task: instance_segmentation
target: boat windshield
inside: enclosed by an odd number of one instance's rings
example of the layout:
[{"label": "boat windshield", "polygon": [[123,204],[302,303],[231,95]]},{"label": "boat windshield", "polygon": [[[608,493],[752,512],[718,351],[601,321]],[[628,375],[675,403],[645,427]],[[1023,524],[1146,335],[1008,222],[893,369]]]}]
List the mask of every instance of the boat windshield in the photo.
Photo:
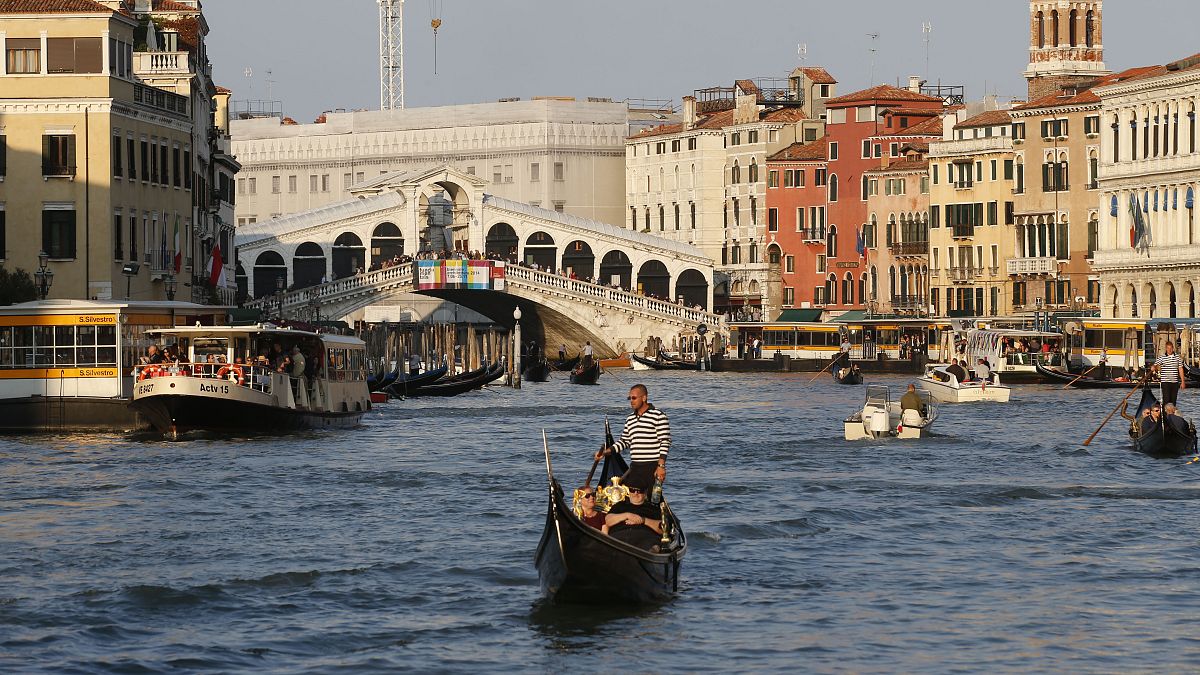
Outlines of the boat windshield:
[{"label": "boat windshield", "polygon": [[223,338],[198,338],[194,339],[192,344],[193,352],[193,362],[201,363],[205,362],[224,361],[227,357],[229,339]]},{"label": "boat windshield", "polygon": [[890,392],[888,387],[884,385],[867,385],[866,390],[866,403],[869,405],[877,405],[886,406],[890,399]]}]

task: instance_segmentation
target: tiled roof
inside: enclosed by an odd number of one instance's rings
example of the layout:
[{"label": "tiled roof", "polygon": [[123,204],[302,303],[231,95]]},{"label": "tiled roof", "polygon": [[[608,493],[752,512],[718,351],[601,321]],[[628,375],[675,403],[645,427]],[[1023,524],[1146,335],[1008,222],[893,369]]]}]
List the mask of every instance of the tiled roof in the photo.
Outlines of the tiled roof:
[{"label": "tiled roof", "polygon": [[1098,78],[1077,89],[1075,94],[1070,96],[1060,93],[1051,94],[1017,107],[1016,110],[1026,110],[1071,105],[1082,105],[1100,102],[1098,95],[1094,92],[1095,88],[1114,84],[1134,79],[1139,79],[1161,75],[1167,72],[1166,67],[1154,65],[1134,68]]},{"label": "tiled roof", "polygon": [[796,122],[807,118],[802,108],[796,107],[785,107],[764,113],[761,117],[761,121],[778,122]]},{"label": "tiled roof", "polygon": [[1166,68],[1169,72],[1180,72],[1194,70],[1200,68],[1200,53],[1178,60],[1167,65]]},{"label": "tiled roof", "polygon": [[808,143],[795,143],[769,156],[767,161],[826,161],[827,144],[824,137]]},{"label": "tiled roof", "polygon": [[1012,118],[1010,114],[1007,110],[995,110],[985,112],[958,123],[954,128],[966,128],[987,127],[1005,125],[1011,123]]},{"label": "tiled roof", "polygon": [[174,0],[154,0],[153,5],[153,11],[176,12],[186,12],[199,14],[201,12],[198,8],[178,2]]},{"label": "tiled roof", "polygon": [[0,14],[39,13],[112,13],[112,9],[94,0],[0,0]]},{"label": "tiled roof", "polygon": [[216,92],[219,94],[231,94],[232,92],[231,90],[223,86],[217,85],[216,88]]},{"label": "tiled roof", "polygon": [[908,158],[894,162],[885,167],[867,170],[863,173],[874,175],[874,174],[905,173],[923,171],[927,170],[929,166],[928,158],[922,157],[910,159]]},{"label": "tiled roof", "polygon": [[941,111],[936,109],[907,107],[903,106],[893,106],[887,108],[884,112],[890,115],[895,116],[926,117],[939,115]]},{"label": "tiled roof", "polygon": [[903,137],[912,136],[942,136],[943,132],[943,122],[941,116],[937,117],[932,117],[914,125],[909,126],[905,129],[893,132],[886,135]]},{"label": "tiled roof", "polygon": [[751,80],[745,79],[735,80],[735,86],[741,90],[745,94],[753,94],[760,98],[761,98],[761,92],[757,85]]},{"label": "tiled roof", "polygon": [[813,83],[820,84],[836,84],[837,82],[826,69],[818,67],[807,67],[803,68],[797,68],[796,71],[805,74]]},{"label": "tiled roof", "polygon": [[902,101],[942,103],[942,99],[889,85],[880,85],[827,100],[825,105],[833,105],[849,103],[872,101]]},{"label": "tiled roof", "polygon": [[[721,129],[733,124],[734,110],[725,110],[699,117],[693,129],[706,130]],[[794,122],[805,118],[803,112],[798,108],[787,107],[764,112],[760,114],[760,121],[781,122]],[[661,125],[644,130],[630,137],[630,140],[638,140],[651,137],[680,133],[684,131],[682,123]]]}]

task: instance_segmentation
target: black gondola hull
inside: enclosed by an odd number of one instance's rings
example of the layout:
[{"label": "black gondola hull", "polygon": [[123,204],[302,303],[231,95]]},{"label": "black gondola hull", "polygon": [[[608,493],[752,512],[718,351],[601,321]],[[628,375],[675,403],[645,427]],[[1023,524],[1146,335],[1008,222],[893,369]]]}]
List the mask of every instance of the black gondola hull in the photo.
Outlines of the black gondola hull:
[{"label": "black gondola hull", "polygon": [[250,433],[280,433],[308,429],[344,429],[358,427],[366,410],[359,409],[341,412],[304,410],[256,404],[238,400],[207,397],[164,395],[132,400],[128,406],[147,420],[157,431],[166,435],[181,434],[193,431],[241,432]]},{"label": "black gondola hull", "polygon": [[652,369],[659,370],[698,370],[700,365],[698,363],[665,358],[655,359],[648,358],[634,354],[630,354],[630,358],[635,361]]},{"label": "black gondola hull", "polygon": [[1142,396],[1133,417],[1142,421],[1138,426],[1130,425],[1129,435],[1135,450],[1156,458],[1176,458],[1196,453],[1197,447],[1197,436],[1193,423],[1177,415],[1170,418],[1163,416],[1158,423],[1154,423],[1148,418],[1144,418],[1142,412],[1159,402],[1149,386],[1142,388]]},{"label": "black gondola hull", "polygon": [[522,379],[531,382],[546,382],[550,379],[551,365],[546,360],[542,359],[530,365],[525,366],[522,371]]},{"label": "black gondola hull", "polygon": [[399,377],[392,384],[387,387],[387,391],[396,397],[403,398],[416,389],[437,382],[442,381],[447,372],[447,367],[443,366],[417,375],[407,375]]},{"label": "black gondola hull", "polygon": [[409,390],[407,394],[408,397],[446,397],[453,396],[477,389],[504,376],[505,370],[502,363],[496,363],[486,371],[469,379],[439,382]]},{"label": "black gondola hull", "polygon": [[535,560],[543,593],[556,601],[651,603],[670,599],[678,590],[681,561],[686,551],[686,540],[676,520],[672,521],[674,534],[668,553],[653,553],[612,538],[583,523],[572,514],[563,500],[561,488],[555,480],[551,488],[550,504],[542,537],[538,547]]},{"label": "black gondola hull", "polygon": [[839,368],[834,368],[833,376],[835,381],[839,384],[846,385],[858,385],[863,383],[863,376],[861,370],[855,368],[843,369],[847,372],[840,376],[838,375]]},{"label": "black gondola hull", "polygon": [[1105,380],[1072,374],[1046,367],[1040,364],[1035,364],[1036,371],[1047,381],[1068,384],[1073,388],[1096,389],[1130,389],[1137,382]]},{"label": "black gondola hull", "polygon": [[594,385],[598,383],[598,379],[600,375],[601,369],[598,362],[594,362],[590,367],[579,369],[571,372],[570,379],[570,383],[575,384]]}]

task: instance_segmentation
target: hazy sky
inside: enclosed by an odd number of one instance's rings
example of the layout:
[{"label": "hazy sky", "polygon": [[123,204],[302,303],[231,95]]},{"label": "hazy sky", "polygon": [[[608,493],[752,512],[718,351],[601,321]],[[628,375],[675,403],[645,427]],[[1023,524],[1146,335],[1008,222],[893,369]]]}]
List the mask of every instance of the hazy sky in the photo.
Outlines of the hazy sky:
[{"label": "hazy sky", "polygon": [[[405,7],[406,106],[410,107],[494,101],[499,98],[543,95],[598,96],[614,98],[680,98],[698,88],[725,84],[744,77],[783,77],[800,62],[797,44],[807,44],[806,65],[826,67],[839,82],[839,94],[917,74],[937,83],[965,85],[969,100],[993,92],[1004,98],[1024,98],[1028,40],[1028,3],[1021,0],[937,0],[822,2],[790,0],[407,0]],[[211,27],[209,53],[218,83],[234,90],[234,99],[280,99],[287,115],[306,123],[328,108],[378,108],[378,6],[375,0],[205,0],[204,9]],[[1193,0],[1109,0],[1104,7],[1105,63],[1111,69],[1165,63],[1200,51],[1194,30],[1200,21],[1200,4]],[[437,75],[430,19],[439,14],[442,22],[437,39]],[[932,23],[928,72],[922,22]]]}]

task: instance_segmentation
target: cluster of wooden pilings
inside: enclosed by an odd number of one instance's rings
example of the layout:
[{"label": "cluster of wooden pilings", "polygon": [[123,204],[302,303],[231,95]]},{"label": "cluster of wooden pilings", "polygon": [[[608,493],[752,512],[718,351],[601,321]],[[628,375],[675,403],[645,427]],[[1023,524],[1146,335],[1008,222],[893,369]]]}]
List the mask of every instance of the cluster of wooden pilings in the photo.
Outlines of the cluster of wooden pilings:
[{"label": "cluster of wooden pilings", "polygon": [[452,323],[397,323],[383,322],[358,324],[358,337],[364,341],[372,372],[383,370],[391,371],[398,366],[407,372],[411,356],[415,354],[427,369],[434,368],[445,362],[449,363],[453,374],[455,364],[465,371],[475,369],[502,358],[508,364],[514,363],[512,333],[507,329],[492,325],[479,326],[469,323],[456,324]]}]

